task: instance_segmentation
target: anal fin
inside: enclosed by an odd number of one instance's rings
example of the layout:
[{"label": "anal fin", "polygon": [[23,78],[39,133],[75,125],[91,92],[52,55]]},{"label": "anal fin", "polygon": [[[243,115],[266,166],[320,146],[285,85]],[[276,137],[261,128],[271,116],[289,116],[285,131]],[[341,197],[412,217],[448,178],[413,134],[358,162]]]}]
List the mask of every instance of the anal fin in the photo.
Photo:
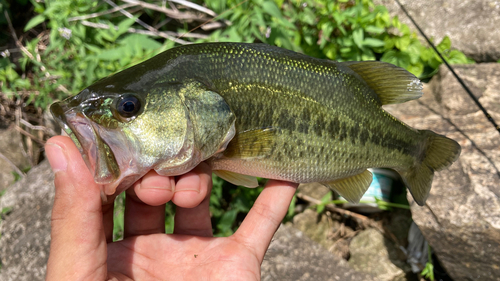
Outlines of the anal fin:
[{"label": "anal fin", "polygon": [[223,179],[233,184],[238,186],[242,186],[252,188],[258,187],[259,186],[257,178],[252,176],[244,175],[224,170],[214,170],[213,172],[218,176]]},{"label": "anal fin", "polygon": [[322,183],[324,185],[330,188],[346,199],[348,201],[352,203],[358,203],[359,201],[370,185],[372,181],[372,172],[366,170],[361,173],[349,177],[336,180],[330,182]]}]

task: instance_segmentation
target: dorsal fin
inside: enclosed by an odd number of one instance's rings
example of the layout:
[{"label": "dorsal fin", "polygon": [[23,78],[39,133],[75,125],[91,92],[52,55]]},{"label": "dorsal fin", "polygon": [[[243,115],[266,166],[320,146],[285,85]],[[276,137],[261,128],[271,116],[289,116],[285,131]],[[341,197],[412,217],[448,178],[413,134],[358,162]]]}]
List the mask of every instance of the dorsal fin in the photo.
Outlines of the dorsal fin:
[{"label": "dorsal fin", "polygon": [[366,61],[364,62],[344,62],[343,64],[351,69],[359,75],[378,96],[382,105],[389,104],[403,103],[407,101],[417,99],[422,96],[423,85],[418,78],[406,70],[389,63],[377,61]]}]

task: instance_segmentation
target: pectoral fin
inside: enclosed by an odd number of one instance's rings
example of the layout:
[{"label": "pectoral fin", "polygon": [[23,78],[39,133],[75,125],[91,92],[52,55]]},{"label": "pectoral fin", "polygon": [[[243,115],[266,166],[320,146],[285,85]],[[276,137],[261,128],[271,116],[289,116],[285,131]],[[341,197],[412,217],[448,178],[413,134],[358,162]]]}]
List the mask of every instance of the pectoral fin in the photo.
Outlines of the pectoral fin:
[{"label": "pectoral fin", "polygon": [[251,188],[258,187],[258,182],[256,177],[245,175],[240,174],[224,170],[214,170],[213,172],[218,176],[223,179],[233,184],[238,186],[242,186]]},{"label": "pectoral fin", "polygon": [[346,199],[348,201],[352,203],[358,203],[359,201],[370,185],[372,181],[372,172],[366,170],[361,173],[356,175],[341,179],[336,180],[322,184],[330,188]]},{"label": "pectoral fin", "polygon": [[270,155],[276,145],[277,134],[279,133],[279,129],[273,128],[263,128],[259,129],[250,130],[238,133],[236,135],[231,141],[226,149],[223,153],[224,156],[230,158],[250,159],[259,158],[263,158]]}]

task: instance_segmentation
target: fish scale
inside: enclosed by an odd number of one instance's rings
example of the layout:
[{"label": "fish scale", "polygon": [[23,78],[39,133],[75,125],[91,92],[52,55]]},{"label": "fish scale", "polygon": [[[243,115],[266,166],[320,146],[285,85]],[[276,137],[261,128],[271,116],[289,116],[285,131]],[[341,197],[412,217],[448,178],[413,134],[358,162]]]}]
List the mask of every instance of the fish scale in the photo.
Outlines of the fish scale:
[{"label": "fish scale", "polygon": [[[99,123],[98,118],[78,122],[97,122],[99,129],[113,131],[115,138],[94,137],[93,142],[103,142],[112,149],[118,146],[113,139],[128,139],[128,152],[115,148],[114,157],[95,150],[93,158],[119,163],[120,172],[104,170],[95,174],[112,174],[102,178],[115,180],[102,183],[114,186],[106,191],[108,195],[122,189],[152,169],[163,175],[176,175],[187,172],[201,161],[208,160],[217,175],[236,184],[254,186],[258,177],[300,182],[320,182],[332,188],[350,201],[358,201],[372,180],[367,168],[392,168],[399,172],[418,204],[423,204],[429,193],[434,172],[445,168],[458,158],[460,147],[455,141],[428,131],[416,130],[399,121],[381,108],[383,104],[403,102],[421,97],[421,84],[413,75],[402,69],[383,62],[337,62],[317,59],[279,48],[262,44],[223,43],[189,45],[171,49],[137,65],[95,83],[76,96],[51,106],[54,115],[66,128],[76,142],[85,136],[92,136],[96,132],[78,133],[75,117],[89,95],[107,100],[97,109],[85,109],[90,117],[93,111],[109,118],[116,117],[119,129],[106,127],[109,122]],[[122,119],[115,105],[120,99],[131,99],[141,102],[141,112],[131,118]],[[83,147],[82,154],[89,154],[90,148]],[[86,127],[79,125],[79,130],[90,130]],[[89,163],[89,168],[97,169],[95,164]],[[92,143],[82,139],[83,143]]]}]

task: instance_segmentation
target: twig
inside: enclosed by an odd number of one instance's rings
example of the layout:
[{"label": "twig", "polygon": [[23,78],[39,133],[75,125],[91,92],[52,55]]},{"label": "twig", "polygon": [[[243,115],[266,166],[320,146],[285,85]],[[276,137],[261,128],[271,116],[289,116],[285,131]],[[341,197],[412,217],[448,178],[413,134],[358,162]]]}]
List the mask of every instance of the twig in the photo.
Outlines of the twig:
[{"label": "twig", "polygon": [[[367,226],[371,227],[375,229],[393,241],[395,245],[401,248],[399,242],[394,234],[384,227],[376,223],[371,219],[363,215],[346,210],[335,206],[331,204],[326,204],[325,207],[328,211],[334,212],[340,214],[344,216],[353,218],[355,220],[361,225],[366,227]],[[321,201],[312,197],[301,193],[297,193],[296,196],[301,199],[312,204],[317,205],[322,204]]]},{"label": "twig", "polygon": [[183,0],[167,0],[170,2],[177,3],[193,9],[207,14],[213,17],[216,17],[217,15],[214,11],[191,2]]},{"label": "twig", "polygon": [[[328,204],[324,207],[328,210],[332,212],[338,213],[342,215],[347,217],[351,217],[359,221],[365,222],[369,222],[370,223],[364,225],[374,224],[371,219],[363,215],[353,212],[340,208],[337,207],[331,204]],[[313,204],[316,205],[322,204],[323,203],[319,200],[307,195],[303,194],[299,192],[299,193],[296,194],[297,197],[303,200]]]},{"label": "twig", "polygon": [[[181,44],[189,44],[189,42],[173,37],[165,33],[161,32],[137,18],[136,17],[135,22],[136,22],[145,28],[154,33],[165,38]],[[122,9],[119,9],[120,12],[126,16],[133,19],[134,17],[133,15],[126,11]],[[104,0],[105,2],[114,7],[117,7],[117,5],[111,1],[109,0]]]},{"label": "twig", "polygon": [[204,17],[200,17],[194,14],[185,12],[184,13],[177,10],[174,10],[148,3],[142,1],[134,0],[120,0],[123,2],[129,3],[133,3],[141,6],[141,7],[160,12],[164,13],[166,15],[171,18],[182,20],[193,20],[204,21],[208,19]]},{"label": "twig", "polygon": [[6,18],[9,28],[13,37],[15,41],[15,43],[22,51],[24,53],[32,60],[34,60],[34,56],[20,43],[16,34],[9,16],[7,10],[4,10],[4,14]]},{"label": "twig", "polygon": [[91,18],[95,18],[104,15],[108,14],[113,13],[120,10],[120,9],[124,9],[139,5],[136,3],[127,3],[129,4],[124,4],[105,11],[97,13],[94,13],[86,15],[68,18],[68,22],[82,20],[90,19]]},{"label": "twig", "polygon": [[23,119],[20,119],[20,123],[26,126],[32,130],[48,131],[48,128],[43,126],[39,126],[33,125],[27,121]]},{"label": "twig", "polygon": [[20,127],[16,125],[15,127],[14,125],[15,130],[16,130],[22,134],[37,142],[43,146],[45,143],[44,141],[37,138],[37,137],[26,131]]},{"label": "twig", "polygon": [[22,177],[26,176],[26,174],[17,167],[13,162],[0,152],[0,158],[1,158],[7,162],[13,169],[16,173]]},{"label": "twig", "polygon": [[[180,44],[190,44],[191,42],[176,38],[167,34],[167,33],[159,31],[153,32],[146,30],[141,30],[133,28],[129,28],[126,32],[132,33],[143,34],[153,36],[157,36],[169,39],[174,41]],[[109,25],[96,23],[89,22],[84,20],[85,21],[81,21],[81,24],[87,26],[95,28],[105,29],[109,29],[110,27]],[[111,26],[116,30],[119,28],[116,26]]]}]

